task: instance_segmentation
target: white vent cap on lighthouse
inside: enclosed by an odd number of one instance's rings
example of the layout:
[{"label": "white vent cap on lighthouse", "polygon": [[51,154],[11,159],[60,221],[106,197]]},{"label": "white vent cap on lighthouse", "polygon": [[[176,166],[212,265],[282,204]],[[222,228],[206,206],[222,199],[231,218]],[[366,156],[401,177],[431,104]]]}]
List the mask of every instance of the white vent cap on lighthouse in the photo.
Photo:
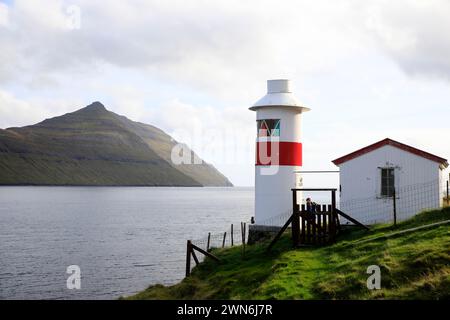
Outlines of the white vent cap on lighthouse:
[{"label": "white vent cap on lighthouse", "polygon": [[267,93],[264,97],[259,100],[251,107],[249,109],[254,111],[260,108],[265,107],[281,106],[298,108],[298,112],[303,112],[310,111],[310,109],[303,106],[299,101],[293,94],[291,88],[291,81],[286,79],[279,79],[275,80],[267,80]]},{"label": "white vent cap on lighthouse", "polygon": [[291,81],[289,80],[283,79],[280,79],[276,80],[268,80],[267,83],[267,90],[268,94],[277,93],[291,93]]}]

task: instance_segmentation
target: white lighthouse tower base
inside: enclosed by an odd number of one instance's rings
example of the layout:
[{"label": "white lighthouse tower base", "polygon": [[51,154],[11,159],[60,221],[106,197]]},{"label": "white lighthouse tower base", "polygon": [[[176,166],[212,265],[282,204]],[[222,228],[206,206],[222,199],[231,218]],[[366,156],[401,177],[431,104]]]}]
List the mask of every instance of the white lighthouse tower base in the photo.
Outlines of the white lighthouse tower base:
[{"label": "white lighthouse tower base", "polygon": [[[300,167],[296,166],[256,166],[255,185],[255,196],[258,200],[255,203],[255,220],[256,224],[275,226],[282,226],[286,221],[292,211],[292,194],[291,189],[299,187],[298,182],[301,179],[299,174],[294,171],[299,171]],[[278,172],[273,175],[265,175],[272,170]],[[299,191],[298,198],[299,200],[302,196]]]}]

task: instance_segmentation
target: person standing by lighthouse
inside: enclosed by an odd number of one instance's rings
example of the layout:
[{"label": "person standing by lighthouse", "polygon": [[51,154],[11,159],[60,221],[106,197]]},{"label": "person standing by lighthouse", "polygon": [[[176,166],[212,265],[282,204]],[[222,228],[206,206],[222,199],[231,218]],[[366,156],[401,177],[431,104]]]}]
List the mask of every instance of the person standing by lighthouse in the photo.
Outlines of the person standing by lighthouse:
[{"label": "person standing by lighthouse", "polygon": [[[301,176],[298,172],[302,164],[301,119],[302,113],[311,109],[302,106],[292,93],[290,79],[267,80],[267,94],[248,109],[256,111],[257,131],[255,167],[255,224],[264,223],[280,215],[292,211],[292,194],[291,189],[301,187]],[[279,221],[273,225],[285,223]]]}]

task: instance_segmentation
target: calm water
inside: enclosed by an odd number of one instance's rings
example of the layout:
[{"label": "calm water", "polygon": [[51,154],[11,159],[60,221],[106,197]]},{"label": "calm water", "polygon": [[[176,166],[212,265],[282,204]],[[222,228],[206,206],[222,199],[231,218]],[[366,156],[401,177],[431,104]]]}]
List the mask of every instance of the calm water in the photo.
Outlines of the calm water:
[{"label": "calm water", "polygon": [[[0,187],[0,299],[111,299],[135,293],[154,283],[171,284],[183,279],[185,262],[185,243],[188,238],[202,238],[209,232],[221,232],[226,230],[230,224],[249,220],[253,213],[253,188],[186,188],[80,187]],[[81,290],[67,290],[66,285],[66,268],[70,265],[79,265],[81,269]]]}]

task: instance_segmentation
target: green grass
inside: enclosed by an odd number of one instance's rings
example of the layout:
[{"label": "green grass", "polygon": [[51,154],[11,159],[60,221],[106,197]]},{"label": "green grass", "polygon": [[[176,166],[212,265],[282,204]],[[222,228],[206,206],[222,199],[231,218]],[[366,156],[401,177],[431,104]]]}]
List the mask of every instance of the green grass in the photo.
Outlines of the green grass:
[{"label": "green grass", "polygon": [[[221,264],[207,259],[193,270],[192,275],[178,284],[171,286],[154,285],[128,299],[450,299],[450,224],[360,243],[362,240],[374,238],[426,224],[450,219],[450,208],[427,212],[399,224],[396,228],[386,225],[375,226],[369,231],[358,230],[348,231],[340,235],[338,242],[327,247],[306,247],[293,250],[288,233],[280,239],[270,254],[265,252],[266,243],[247,246],[246,257],[242,258],[241,247],[217,250],[213,252],[221,258]],[[367,276],[367,267],[375,264],[381,267],[381,290],[368,290],[366,286]]]}]

